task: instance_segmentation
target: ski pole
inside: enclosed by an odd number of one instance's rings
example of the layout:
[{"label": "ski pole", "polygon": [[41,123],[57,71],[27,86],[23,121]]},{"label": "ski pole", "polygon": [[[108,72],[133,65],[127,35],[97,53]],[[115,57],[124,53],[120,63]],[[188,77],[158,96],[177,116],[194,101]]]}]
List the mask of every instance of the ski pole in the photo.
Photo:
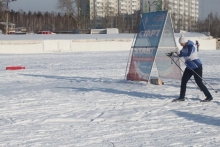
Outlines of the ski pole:
[{"label": "ski pole", "polygon": [[215,91],[216,94],[218,91],[219,90],[216,90],[207,82],[199,75],[191,68],[188,66],[187,65],[184,61],[182,61],[181,57],[180,59],[179,57],[180,61],[184,63],[186,67],[187,67],[195,73],[205,84],[209,85],[210,88]]},{"label": "ski pole", "polygon": [[[171,58],[171,59],[179,69],[183,72],[184,72],[181,68],[174,60],[171,56],[167,56]],[[190,79],[193,84],[199,89],[201,90],[195,82],[191,79]],[[178,57],[178,59],[179,59],[179,58]]]}]

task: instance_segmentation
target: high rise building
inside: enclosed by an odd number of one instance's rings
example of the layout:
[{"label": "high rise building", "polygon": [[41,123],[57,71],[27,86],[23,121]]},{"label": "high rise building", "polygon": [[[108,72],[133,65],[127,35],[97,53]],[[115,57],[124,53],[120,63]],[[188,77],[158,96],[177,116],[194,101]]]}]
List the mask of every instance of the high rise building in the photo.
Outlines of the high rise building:
[{"label": "high rise building", "polygon": [[[199,13],[199,0],[81,0],[81,8],[80,12],[85,13],[90,16],[90,24],[91,28],[103,28],[105,27],[104,22],[105,24],[107,20],[112,22],[112,27],[115,27],[111,18],[115,16],[126,15],[132,15],[138,12],[144,13],[163,10],[168,10],[171,16],[175,32],[179,32],[181,30],[192,31],[196,29],[196,22],[198,21]],[[104,19],[104,18],[108,18],[109,19]],[[139,17],[138,14],[137,17]]]},{"label": "high rise building", "polygon": [[141,8],[142,12],[156,11],[163,10],[168,10],[170,15],[171,15],[172,20],[174,29],[177,33],[180,30],[192,31],[196,29],[196,22],[198,21],[199,15],[199,0],[141,0]]},{"label": "high rise building", "polygon": [[124,15],[130,15],[135,13],[140,10],[140,0],[81,0],[81,11],[84,12],[86,11],[85,6],[85,5],[89,5],[89,12],[91,23],[91,28],[103,28],[103,18],[110,18],[115,16]]}]

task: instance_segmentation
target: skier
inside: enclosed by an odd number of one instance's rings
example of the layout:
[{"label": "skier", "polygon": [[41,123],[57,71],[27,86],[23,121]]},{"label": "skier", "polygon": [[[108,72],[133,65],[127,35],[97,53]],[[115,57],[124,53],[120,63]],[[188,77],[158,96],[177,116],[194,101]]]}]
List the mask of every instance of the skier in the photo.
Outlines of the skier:
[{"label": "skier", "polygon": [[200,45],[198,41],[196,39],[196,41],[197,53],[199,51],[199,47]]},{"label": "skier", "polygon": [[[202,79],[202,73],[203,67],[202,69],[202,64],[197,54],[197,51],[193,42],[182,35],[179,39],[179,42],[182,47],[183,47],[180,51],[180,53],[176,53],[177,56],[180,57],[184,57],[185,61],[186,67],[183,73],[183,75],[181,81],[181,85],[180,94],[179,98],[173,100],[173,102],[181,101],[185,101],[185,97],[186,87],[188,81],[191,77],[193,74],[195,81],[200,89],[204,94],[207,97],[203,100],[200,101],[203,102],[208,102],[212,100],[213,98],[212,96],[205,85],[203,84]],[[169,54],[169,56],[172,56],[172,54]]]}]

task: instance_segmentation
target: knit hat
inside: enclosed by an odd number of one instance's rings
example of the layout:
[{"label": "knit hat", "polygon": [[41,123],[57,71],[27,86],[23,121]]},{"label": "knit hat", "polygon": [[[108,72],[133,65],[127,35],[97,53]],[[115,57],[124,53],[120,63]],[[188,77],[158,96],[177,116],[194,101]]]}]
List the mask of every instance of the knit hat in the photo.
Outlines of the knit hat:
[{"label": "knit hat", "polygon": [[182,43],[187,43],[188,41],[188,39],[183,35],[181,35],[180,39],[179,37],[179,41],[180,45]]}]

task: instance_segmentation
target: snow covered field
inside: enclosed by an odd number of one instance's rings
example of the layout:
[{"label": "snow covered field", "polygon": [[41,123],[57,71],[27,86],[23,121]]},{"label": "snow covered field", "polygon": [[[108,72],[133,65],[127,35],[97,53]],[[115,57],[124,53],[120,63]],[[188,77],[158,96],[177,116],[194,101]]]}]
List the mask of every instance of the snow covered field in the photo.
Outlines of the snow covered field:
[{"label": "snow covered field", "polygon": [[[180,103],[171,103],[171,100],[178,97],[179,91],[180,81],[169,79],[162,79],[166,83],[161,86],[124,80],[125,71],[128,59],[129,51],[121,51],[119,52],[99,52],[65,53],[50,54],[0,55],[0,113],[0,146],[6,147],[25,146],[44,146],[53,147],[57,146],[74,147],[157,147],[164,146],[183,147],[194,146],[215,147],[220,146],[220,103],[219,94],[211,90],[214,100],[208,103],[200,103],[200,100],[205,98],[202,92],[197,89],[194,84],[189,82],[186,95],[188,101]],[[203,74],[204,80],[211,84],[216,89],[220,89],[220,50],[207,51],[201,50],[199,54],[203,63]],[[4,69],[10,65],[23,65],[27,69],[18,71],[9,71]]]}]

